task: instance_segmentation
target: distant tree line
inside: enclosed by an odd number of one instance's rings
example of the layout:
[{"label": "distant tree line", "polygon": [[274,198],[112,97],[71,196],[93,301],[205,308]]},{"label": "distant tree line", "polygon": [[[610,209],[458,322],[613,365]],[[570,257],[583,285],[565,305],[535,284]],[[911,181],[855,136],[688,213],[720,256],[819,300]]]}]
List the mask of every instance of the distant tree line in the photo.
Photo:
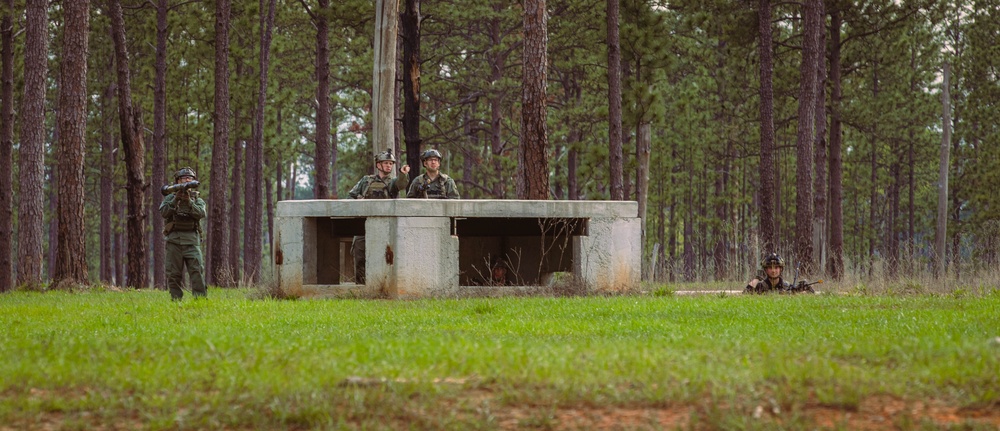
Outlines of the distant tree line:
[{"label": "distant tree line", "polygon": [[[741,280],[765,252],[778,251],[805,274],[838,278],[846,274],[908,276],[946,263],[950,275],[964,276],[997,267],[1000,244],[1000,81],[1000,0],[803,0],[795,3],[752,0],[383,0],[398,11],[394,142],[372,142],[372,80],[376,11],[372,0],[77,0],[0,0],[0,292],[17,287],[101,282],[138,288],[164,285],[159,189],[183,165],[196,169],[209,207],[205,249],[210,283],[221,286],[258,282],[268,272],[275,202],[288,199],[343,198],[360,176],[372,171],[371,154],[391,147],[415,168],[420,150],[437,147],[444,155],[443,170],[458,181],[464,198],[636,200],[643,220],[643,275],[654,280]],[[935,253],[938,197],[946,198],[945,256]],[[947,189],[937,169],[944,159]]]}]

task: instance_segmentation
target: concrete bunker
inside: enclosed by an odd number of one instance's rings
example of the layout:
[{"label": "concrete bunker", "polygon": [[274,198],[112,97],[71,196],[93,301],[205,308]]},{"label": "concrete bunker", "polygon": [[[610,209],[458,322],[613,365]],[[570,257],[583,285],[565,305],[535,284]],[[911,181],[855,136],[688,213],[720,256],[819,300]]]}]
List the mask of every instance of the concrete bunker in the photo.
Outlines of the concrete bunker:
[{"label": "concrete bunker", "polygon": [[[566,273],[586,291],[621,291],[637,289],[639,282],[640,228],[636,202],[583,201],[444,200],[399,199],[395,200],[320,200],[279,202],[276,224],[275,273],[281,288],[314,291],[321,295],[404,298],[460,296],[466,294],[480,294],[492,287],[546,285],[557,273]],[[355,283],[351,243],[355,235],[366,236],[367,281],[364,286]],[[499,263],[506,268],[508,280],[497,283],[492,277],[494,267]]]}]

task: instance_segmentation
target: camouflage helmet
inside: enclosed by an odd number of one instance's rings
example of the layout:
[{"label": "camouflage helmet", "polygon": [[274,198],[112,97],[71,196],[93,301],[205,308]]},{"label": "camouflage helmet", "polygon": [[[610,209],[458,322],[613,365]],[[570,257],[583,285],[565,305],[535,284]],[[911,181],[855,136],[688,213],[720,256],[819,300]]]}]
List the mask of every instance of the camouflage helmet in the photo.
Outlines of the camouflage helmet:
[{"label": "camouflage helmet", "polygon": [[776,265],[780,268],[784,268],[784,260],[776,253],[770,253],[762,260],[761,265],[762,268],[765,269],[770,266]]},{"label": "camouflage helmet", "polygon": [[174,174],[174,178],[175,182],[184,176],[189,176],[196,180],[197,180],[197,176],[193,168],[189,167],[183,167]]},{"label": "camouflage helmet", "polygon": [[425,151],[420,155],[420,160],[422,163],[428,159],[429,158],[435,157],[439,159],[439,160],[443,158],[441,154],[438,150],[434,149],[430,149]]},{"label": "camouflage helmet", "polygon": [[393,154],[391,149],[387,149],[387,150],[377,154],[375,157],[375,162],[378,163],[384,161],[390,161],[394,163],[397,162]]}]

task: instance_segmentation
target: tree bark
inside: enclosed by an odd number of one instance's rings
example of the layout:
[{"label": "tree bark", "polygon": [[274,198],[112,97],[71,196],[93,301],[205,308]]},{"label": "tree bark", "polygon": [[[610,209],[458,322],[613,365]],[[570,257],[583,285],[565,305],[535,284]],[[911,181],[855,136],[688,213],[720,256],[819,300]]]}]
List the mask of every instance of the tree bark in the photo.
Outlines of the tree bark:
[{"label": "tree bark", "polygon": [[215,48],[213,136],[213,143],[211,169],[210,197],[208,202],[209,218],[207,223],[210,237],[207,278],[208,283],[227,287],[232,285],[233,281],[229,268],[232,266],[228,259],[229,237],[227,230],[230,224],[227,215],[227,175],[229,159],[228,155],[230,123],[229,86],[229,32],[231,12],[231,0],[217,0],[215,12]]},{"label": "tree bark", "polygon": [[314,189],[314,199],[329,199],[336,196],[336,189],[331,187],[331,149],[330,132],[331,128],[330,93],[329,84],[330,76],[329,53],[329,22],[328,14],[330,7],[329,0],[319,0],[318,6],[320,11],[313,16],[317,28],[316,43],[316,65],[317,95],[315,167],[316,183]]},{"label": "tree bark", "polygon": [[826,40],[824,2],[820,1],[818,5],[819,24],[817,70],[817,96],[815,105],[814,164],[815,173],[813,185],[813,261],[820,264],[814,267],[818,271],[822,271],[827,258],[827,195],[828,191],[827,182],[827,142],[826,138],[827,128],[826,105],[826,78],[827,74],[826,59]]},{"label": "tree bark", "polygon": [[621,52],[619,34],[619,0],[607,0],[606,5],[608,65],[609,119],[609,167],[611,200],[625,200],[623,181],[623,152],[622,133]]},{"label": "tree bark", "polygon": [[64,3],[64,30],[62,36],[61,70],[58,119],[61,138],[58,150],[59,171],[58,242],[58,259],[53,281],[56,285],[67,283],[73,285],[88,284],[86,257],[84,203],[84,164],[87,116],[87,59],[89,44],[89,0],[79,0]]},{"label": "tree bark", "polygon": [[268,1],[265,13],[265,0],[259,0],[261,15],[260,55],[258,67],[259,75],[256,110],[251,143],[247,150],[245,196],[246,211],[244,217],[244,273],[248,283],[256,284],[260,278],[262,251],[263,197],[262,187],[263,181],[263,131],[270,49],[275,11],[275,0]]},{"label": "tree bark", "polygon": [[773,96],[773,64],[771,15],[770,0],[760,0],[758,15],[760,71],[760,128],[761,132],[760,163],[761,186],[760,191],[761,200],[760,217],[760,232],[763,243],[764,253],[776,252],[777,244],[776,228],[774,216],[777,210],[775,203],[777,165],[774,157],[775,147],[775,142]]},{"label": "tree bark", "polygon": [[521,138],[518,169],[518,195],[519,199],[546,200],[549,196],[548,162],[546,153],[548,144],[546,123],[547,119],[547,13],[545,0],[524,0],[524,33]]},{"label": "tree bark", "polygon": [[800,88],[798,112],[798,130],[796,140],[796,232],[795,245],[796,263],[804,274],[811,275],[814,271],[812,230],[813,226],[812,166],[814,162],[813,147],[815,136],[815,114],[817,94],[817,73],[819,58],[819,35],[822,31],[821,22],[821,0],[806,0],[803,4],[804,32],[802,46],[802,58],[800,68]]},{"label": "tree bark", "polygon": [[118,83],[118,92],[119,112],[122,144],[124,149],[127,174],[126,186],[129,212],[127,226],[128,256],[128,287],[142,288],[147,286],[146,240],[144,231],[146,214],[144,204],[144,192],[147,186],[144,176],[145,172],[145,148],[143,138],[143,127],[141,115],[133,106],[131,97],[130,76],[126,38],[121,4],[120,0],[110,0],[109,11],[114,42]]},{"label": "tree bark", "polygon": [[[405,0],[404,12],[399,16],[402,29],[402,65],[403,75],[402,84],[404,100],[403,106],[404,110],[402,118],[407,164],[417,162],[417,159],[410,161],[411,155],[419,155],[421,145],[420,124],[420,101],[421,47],[421,5],[420,0]],[[466,180],[472,176],[465,176]]]},{"label": "tree bark", "polygon": [[232,170],[229,217],[229,239],[228,256],[226,260],[229,264],[229,268],[226,278],[237,284],[241,281],[241,258],[240,253],[241,249],[239,232],[241,219],[241,210],[243,207],[240,197],[243,189],[242,172],[244,168],[243,153],[245,140],[234,140],[232,147],[234,162]]},{"label": "tree bark", "polygon": [[945,63],[943,67],[942,100],[942,121],[943,131],[940,149],[938,192],[937,218],[936,222],[934,271],[935,277],[942,278],[946,275],[946,243],[947,227],[949,159],[950,155],[951,127],[950,82],[950,64]]},{"label": "tree bark", "polygon": [[19,224],[17,285],[33,287],[41,283],[43,247],[43,174],[45,131],[45,106],[48,65],[48,0],[26,0],[25,39],[24,92],[21,110],[21,143],[19,155],[20,168],[18,186],[18,219]]},{"label": "tree bark", "polygon": [[103,185],[100,189],[101,213],[100,236],[100,249],[101,253],[100,274],[101,282],[110,285],[114,284],[112,260],[114,233],[112,222],[115,214],[114,205],[114,176],[115,154],[117,146],[114,140],[113,127],[113,100],[116,89],[113,80],[109,80],[108,85],[101,99],[102,124],[101,129],[102,156],[101,169],[101,181]]},{"label": "tree bark", "polygon": [[830,236],[830,254],[828,264],[828,271],[832,279],[839,280],[844,274],[843,248],[843,194],[842,179],[843,173],[841,147],[842,143],[842,122],[840,117],[841,85],[841,40],[840,35],[842,22],[839,11],[835,10],[831,12],[830,48],[831,114],[829,148],[829,190],[830,218],[829,222]]},{"label": "tree bark", "polygon": [[[154,114],[152,183],[156,184],[167,183],[167,178],[165,173],[166,153],[166,80],[167,67],[166,61],[168,30],[167,26],[168,0],[157,0],[156,10],[157,30],[156,34],[155,77],[153,98]],[[151,216],[153,233],[152,237],[153,259],[153,284],[155,288],[164,289],[166,285],[165,274],[165,240],[163,235],[164,221],[162,217]],[[158,209],[163,199],[162,193],[152,193],[152,202],[149,213],[158,214]]]},{"label": "tree bark", "polygon": [[[375,44],[373,73],[372,118],[372,156],[387,149],[393,148],[395,144],[394,103],[396,51],[397,37],[397,20],[398,0],[376,0]],[[370,161],[370,166],[375,166],[373,157]]]},{"label": "tree bark", "polygon": [[13,182],[13,125],[14,121],[13,100],[13,28],[12,15],[14,11],[13,6],[13,0],[4,0],[2,5],[3,9],[0,21],[0,170],[0,184],[5,184],[0,189],[0,293],[12,290],[14,281],[13,276],[14,271],[12,249],[13,227],[13,192],[11,186]]}]

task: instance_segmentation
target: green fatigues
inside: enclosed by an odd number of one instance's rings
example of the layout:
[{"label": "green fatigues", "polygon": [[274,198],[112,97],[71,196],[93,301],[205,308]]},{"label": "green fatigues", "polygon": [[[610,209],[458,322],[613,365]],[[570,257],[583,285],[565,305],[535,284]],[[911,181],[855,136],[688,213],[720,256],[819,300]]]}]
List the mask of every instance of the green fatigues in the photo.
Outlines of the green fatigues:
[{"label": "green fatigues", "polygon": [[786,282],[779,276],[777,285],[772,285],[770,281],[767,277],[763,277],[763,279],[758,283],[756,287],[751,287],[748,283],[745,288],[744,292],[748,294],[758,294],[774,292],[781,293],[791,288],[791,285]]},{"label": "green fatigues", "polygon": [[165,225],[164,233],[166,242],[166,265],[167,285],[172,299],[179,300],[183,297],[183,270],[187,267],[192,293],[196,297],[207,297],[207,291],[204,274],[203,259],[200,246],[201,240],[200,220],[206,217],[205,201],[199,197],[197,192],[191,192],[191,198],[187,200],[178,198],[176,193],[165,197],[159,208],[161,215],[164,219]]},{"label": "green fatigues", "polygon": [[[349,191],[349,196],[353,199],[394,199],[398,197],[400,192],[406,189],[407,177],[403,175],[396,177],[380,177],[376,175],[366,175]],[[358,284],[365,284],[365,236],[355,236],[352,243],[352,254],[355,265],[355,279]]]},{"label": "green fatigues", "polygon": [[445,174],[441,173],[434,180],[430,180],[425,173],[420,175],[410,184],[407,195],[408,198],[451,199],[460,199],[460,197],[455,181]]}]

